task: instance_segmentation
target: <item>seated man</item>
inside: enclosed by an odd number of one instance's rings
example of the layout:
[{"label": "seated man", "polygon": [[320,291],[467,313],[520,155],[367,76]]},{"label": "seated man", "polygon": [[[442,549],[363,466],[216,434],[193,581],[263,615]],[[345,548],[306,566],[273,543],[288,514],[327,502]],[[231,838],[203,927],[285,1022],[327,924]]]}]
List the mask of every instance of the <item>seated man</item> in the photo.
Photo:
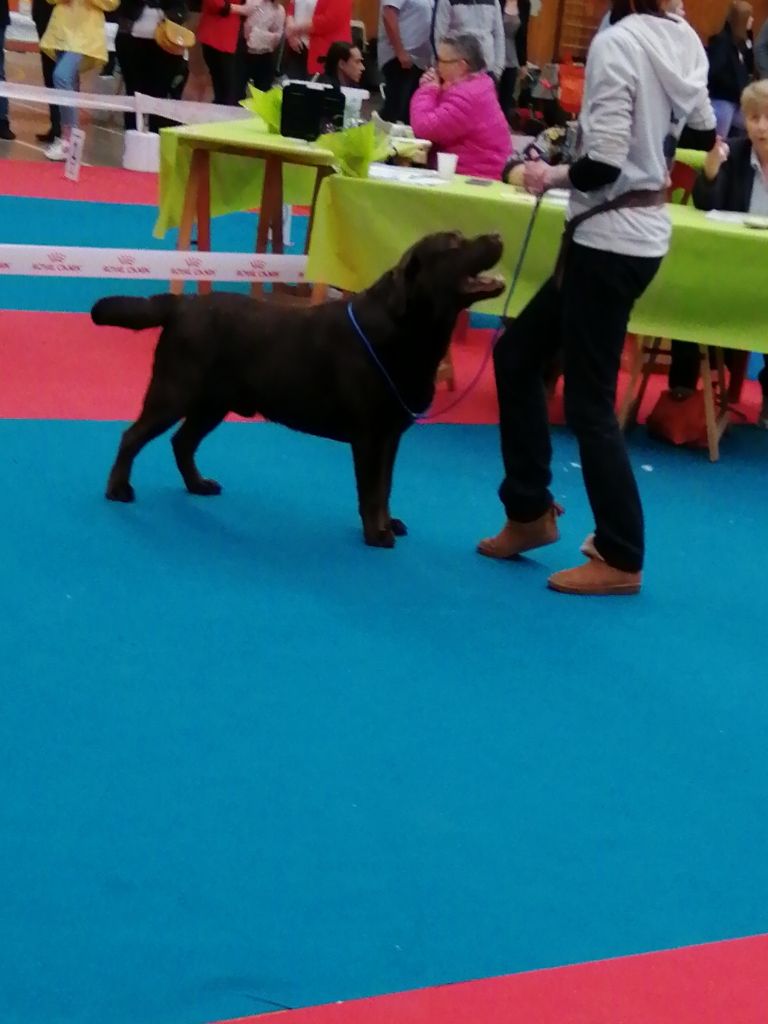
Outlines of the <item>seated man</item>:
[{"label": "seated man", "polygon": [[[746,124],[748,137],[727,144],[719,139],[707,157],[703,172],[697,182],[693,192],[693,202],[698,209],[741,212],[768,217],[768,81],[760,81],[747,87],[743,94],[741,104]],[[674,397],[685,399],[696,390],[700,364],[699,350],[697,345],[676,341],[672,345],[672,359],[669,376],[669,387]],[[763,397],[759,424],[768,430],[768,355],[760,375]]]}]

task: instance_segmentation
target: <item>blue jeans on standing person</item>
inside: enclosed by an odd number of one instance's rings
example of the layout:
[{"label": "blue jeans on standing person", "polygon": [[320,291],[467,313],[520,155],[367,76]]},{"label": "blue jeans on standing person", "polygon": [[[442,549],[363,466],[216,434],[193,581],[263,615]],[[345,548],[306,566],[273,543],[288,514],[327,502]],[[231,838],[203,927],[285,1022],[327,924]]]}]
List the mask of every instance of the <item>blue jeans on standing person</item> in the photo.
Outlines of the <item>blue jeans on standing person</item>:
[{"label": "blue jeans on standing person", "polygon": [[[58,52],[53,77],[54,88],[62,90],[71,91],[79,91],[79,72],[83,58],[82,54],[67,52]],[[76,107],[61,106],[61,119],[63,128],[69,131],[78,124],[78,112]]]},{"label": "blue jeans on standing person", "polygon": [[[0,81],[6,81],[5,70],[5,49],[4,51],[5,42],[6,26],[0,26]],[[9,112],[8,101],[4,98],[0,98],[0,122],[8,121]]]}]

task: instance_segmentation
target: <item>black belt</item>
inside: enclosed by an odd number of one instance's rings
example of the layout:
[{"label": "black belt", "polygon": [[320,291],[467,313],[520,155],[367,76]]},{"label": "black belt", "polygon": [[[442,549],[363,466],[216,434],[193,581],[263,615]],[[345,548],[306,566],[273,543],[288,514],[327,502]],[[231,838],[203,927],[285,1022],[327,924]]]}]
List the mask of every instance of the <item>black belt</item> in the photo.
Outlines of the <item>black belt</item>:
[{"label": "black belt", "polygon": [[657,207],[665,205],[667,198],[667,193],[664,189],[655,191],[647,190],[635,190],[629,191],[611,200],[606,201],[572,218],[566,225],[562,238],[554,274],[554,279],[559,288],[562,284],[566,258],[576,231],[584,222],[599,214],[625,209],[637,209]]}]

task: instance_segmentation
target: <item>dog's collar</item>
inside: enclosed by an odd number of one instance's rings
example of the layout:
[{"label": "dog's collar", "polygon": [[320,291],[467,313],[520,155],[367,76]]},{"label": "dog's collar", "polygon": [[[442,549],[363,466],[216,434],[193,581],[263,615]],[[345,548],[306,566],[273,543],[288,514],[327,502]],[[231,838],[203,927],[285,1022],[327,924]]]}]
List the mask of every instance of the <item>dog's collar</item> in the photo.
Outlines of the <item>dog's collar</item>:
[{"label": "dog's collar", "polygon": [[398,403],[414,422],[425,417],[429,405],[420,412],[413,411],[407,404],[401,395],[395,383],[377,355],[360,325],[355,314],[350,300],[346,308],[348,317],[355,331],[362,342],[364,347],[381,374]]}]

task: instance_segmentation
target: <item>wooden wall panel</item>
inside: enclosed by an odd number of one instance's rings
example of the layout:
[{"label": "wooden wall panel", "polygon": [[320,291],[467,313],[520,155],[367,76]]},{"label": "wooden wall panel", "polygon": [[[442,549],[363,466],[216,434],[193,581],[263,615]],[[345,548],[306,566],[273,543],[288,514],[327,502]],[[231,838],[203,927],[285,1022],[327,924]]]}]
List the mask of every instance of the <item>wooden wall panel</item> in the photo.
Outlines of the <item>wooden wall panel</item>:
[{"label": "wooden wall panel", "polygon": [[685,0],[685,7],[686,15],[689,21],[705,41],[712,35],[720,31],[723,26],[729,6],[730,0]]},{"label": "wooden wall panel", "polygon": [[353,19],[363,21],[365,25],[367,38],[376,38],[378,30],[378,24],[379,4],[378,0],[353,0]]},{"label": "wooden wall panel", "polygon": [[528,43],[528,55],[531,62],[537,64],[543,64],[551,61],[554,54],[560,6],[560,0],[542,0],[540,12],[535,17],[531,17],[529,24]]},{"label": "wooden wall panel", "polygon": [[[592,20],[597,24],[608,6],[608,0],[542,0],[540,13],[531,19],[529,33],[529,51],[531,61],[541,64],[548,62],[556,56],[557,37],[562,13],[574,24],[575,30],[579,31],[576,22]],[[690,22],[704,40],[721,29],[725,20],[730,0],[685,0],[686,13]],[[768,0],[751,0],[755,11],[756,30],[768,19]],[[578,7],[583,10],[583,18],[573,17]]]}]

